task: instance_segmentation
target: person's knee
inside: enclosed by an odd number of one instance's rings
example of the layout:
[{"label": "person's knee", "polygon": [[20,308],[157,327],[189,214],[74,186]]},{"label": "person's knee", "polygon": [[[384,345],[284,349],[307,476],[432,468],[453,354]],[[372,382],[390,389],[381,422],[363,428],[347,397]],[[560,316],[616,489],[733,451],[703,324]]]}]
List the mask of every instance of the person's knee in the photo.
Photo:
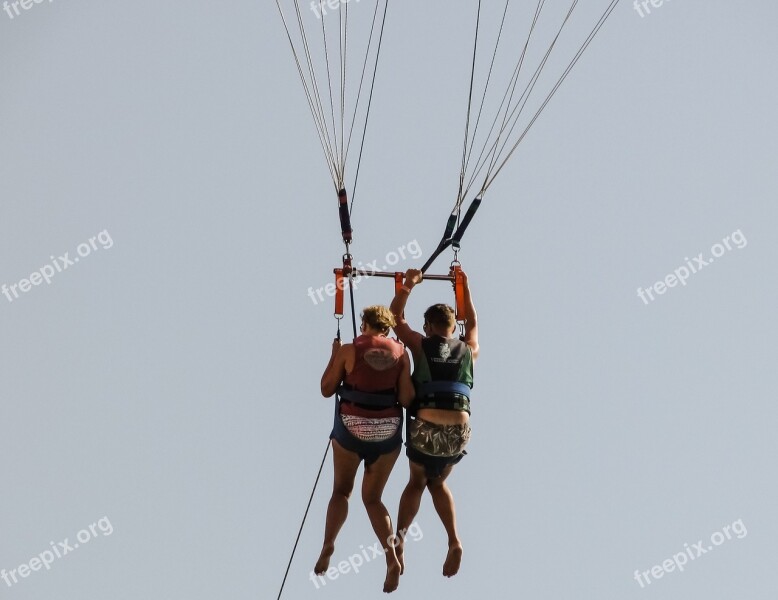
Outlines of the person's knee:
[{"label": "person's knee", "polygon": [[408,483],[408,487],[424,491],[428,480],[424,466],[418,463],[411,462],[410,475]]},{"label": "person's knee", "polygon": [[382,506],[382,501],[381,494],[369,490],[365,491],[363,489],[362,496],[362,500],[365,507],[369,509],[374,507],[378,507]]},{"label": "person's knee", "polygon": [[429,478],[427,487],[431,490],[434,489],[446,489],[446,481],[453,468],[453,465],[448,465],[441,470],[438,470],[435,476]]},{"label": "person's knee", "polygon": [[431,490],[437,490],[442,489],[445,485],[445,481],[442,477],[439,476],[428,479],[427,484],[427,488]]},{"label": "person's knee", "polygon": [[424,491],[424,488],[427,487],[427,475],[424,470],[424,466],[420,468],[411,468],[411,475],[408,481],[408,487],[414,489]]},{"label": "person's knee", "polygon": [[353,482],[349,483],[336,484],[333,488],[333,497],[341,497],[347,500],[350,498],[354,488]]},{"label": "person's knee", "polygon": [[414,475],[412,474],[407,484],[407,488],[416,491],[423,492],[426,487],[427,483],[427,478],[423,476]]}]

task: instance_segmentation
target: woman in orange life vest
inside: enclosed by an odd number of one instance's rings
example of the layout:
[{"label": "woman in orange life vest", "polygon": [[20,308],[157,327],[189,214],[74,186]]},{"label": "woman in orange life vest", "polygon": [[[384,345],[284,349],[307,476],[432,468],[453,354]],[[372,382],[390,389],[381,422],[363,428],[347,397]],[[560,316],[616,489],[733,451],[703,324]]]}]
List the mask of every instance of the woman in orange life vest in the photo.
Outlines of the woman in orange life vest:
[{"label": "woman in orange life vest", "polygon": [[364,309],[362,316],[361,335],[351,344],[342,345],[338,339],[333,342],[332,354],[321,380],[321,393],[329,398],[337,391],[341,397],[331,437],[333,452],[334,474],[333,492],[328,506],[323,547],[313,572],[319,575],[327,571],[337,535],[347,517],[348,503],[360,462],[366,461],[362,487],[362,499],[374,530],[385,550],[387,569],[384,591],[389,593],[398,587],[401,568],[395,552],[392,520],[381,499],[383,490],[401,449],[403,416],[402,406],[409,406],[416,392],[410,377],[410,360],[402,344],[386,337],[396,320],[385,306],[371,306]]}]

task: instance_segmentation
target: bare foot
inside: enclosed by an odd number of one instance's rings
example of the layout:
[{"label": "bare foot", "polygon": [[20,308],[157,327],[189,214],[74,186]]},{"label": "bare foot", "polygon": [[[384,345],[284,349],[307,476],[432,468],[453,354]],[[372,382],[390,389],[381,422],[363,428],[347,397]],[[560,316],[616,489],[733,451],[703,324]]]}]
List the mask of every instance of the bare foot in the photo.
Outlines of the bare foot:
[{"label": "bare foot", "polygon": [[450,577],[458,573],[460,566],[462,557],[463,549],[461,544],[457,542],[456,544],[450,545],[443,568],[443,576]]},{"label": "bare foot", "polygon": [[390,593],[394,591],[398,588],[401,572],[401,563],[397,560],[388,562],[387,567],[387,572],[383,590],[386,593]]},{"label": "bare foot", "polygon": [[322,550],[314,568],[314,573],[317,575],[322,575],[328,570],[330,558],[334,552],[334,544],[329,544],[325,543],[322,548]]},{"label": "bare foot", "polygon": [[398,536],[397,540],[398,540],[395,550],[396,556],[400,565],[400,575],[404,574],[404,541]]}]

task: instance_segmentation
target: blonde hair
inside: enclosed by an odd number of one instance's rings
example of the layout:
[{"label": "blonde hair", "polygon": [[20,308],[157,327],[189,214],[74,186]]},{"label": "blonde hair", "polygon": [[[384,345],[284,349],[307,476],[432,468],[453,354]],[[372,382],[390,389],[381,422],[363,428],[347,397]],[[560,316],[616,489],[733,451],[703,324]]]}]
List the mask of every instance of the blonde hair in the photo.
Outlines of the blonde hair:
[{"label": "blonde hair", "polygon": [[362,310],[362,319],[368,326],[385,334],[396,325],[395,319],[388,307],[380,305],[372,305]]}]

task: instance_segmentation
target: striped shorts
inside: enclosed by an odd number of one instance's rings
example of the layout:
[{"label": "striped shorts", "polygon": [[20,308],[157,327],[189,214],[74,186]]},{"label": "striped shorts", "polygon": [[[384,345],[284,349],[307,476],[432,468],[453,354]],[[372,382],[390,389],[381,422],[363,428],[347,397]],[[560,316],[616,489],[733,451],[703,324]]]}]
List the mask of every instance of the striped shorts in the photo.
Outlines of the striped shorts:
[{"label": "striped shorts", "polygon": [[345,427],[352,435],[361,441],[370,442],[376,442],[385,441],[395,435],[402,422],[402,417],[372,418],[354,415],[342,414],[340,416]]}]

